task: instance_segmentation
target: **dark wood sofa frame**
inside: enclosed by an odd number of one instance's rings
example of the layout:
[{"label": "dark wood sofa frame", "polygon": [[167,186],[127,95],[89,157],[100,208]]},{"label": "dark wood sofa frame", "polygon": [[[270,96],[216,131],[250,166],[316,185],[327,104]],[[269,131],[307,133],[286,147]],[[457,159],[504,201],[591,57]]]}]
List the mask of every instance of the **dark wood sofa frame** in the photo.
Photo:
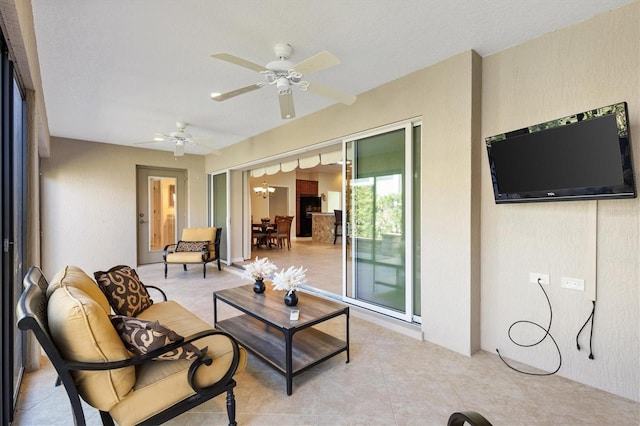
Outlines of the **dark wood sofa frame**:
[{"label": "dark wood sofa frame", "polygon": [[[144,355],[120,361],[97,363],[78,362],[65,359],[53,341],[48,326],[46,289],[48,282],[38,267],[32,266],[23,280],[25,289],[19,299],[16,312],[18,328],[32,331],[56,370],[58,377],[56,386],[63,383],[71,404],[75,425],[86,425],[85,419],[78,391],[71,372],[82,370],[108,370],[143,364],[164,353],[209,335],[220,334],[228,336],[233,344],[234,359],[227,373],[217,383],[200,389],[195,383],[195,372],[201,364],[210,365],[212,361],[209,357],[198,358],[191,364],[188,375],[189,384],[197,393],[169,407],[141,423],[141,425],[155,425],[163,423],[225,392],[227,393],[226,400],[227,413],[230,426],[235,426],[235,399],[233,391],[236,384],[233,378],[239,363],[239,348],[236,341],[226,333],[212,329],[195,334]],[[113,426],[114,422],[109,412],[99,411],[103,425]],[[166,301],[165,292],[154,286],[144,286],[160,291]]]}]

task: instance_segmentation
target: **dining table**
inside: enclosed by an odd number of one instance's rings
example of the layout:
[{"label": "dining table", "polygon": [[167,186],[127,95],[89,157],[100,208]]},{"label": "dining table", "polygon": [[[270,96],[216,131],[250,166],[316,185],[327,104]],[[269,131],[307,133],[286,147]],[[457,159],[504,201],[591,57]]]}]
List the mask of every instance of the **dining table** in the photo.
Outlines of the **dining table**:
[{"label": "dining table", "polygon": [[252,223],[252,236],[256,239],[255,246],[257,249],[262,245],[269,249],[275,247],[276,245],[270,241],[271,234],[277,232],[277,225],[274,223],[264,221],[259,223]]}]

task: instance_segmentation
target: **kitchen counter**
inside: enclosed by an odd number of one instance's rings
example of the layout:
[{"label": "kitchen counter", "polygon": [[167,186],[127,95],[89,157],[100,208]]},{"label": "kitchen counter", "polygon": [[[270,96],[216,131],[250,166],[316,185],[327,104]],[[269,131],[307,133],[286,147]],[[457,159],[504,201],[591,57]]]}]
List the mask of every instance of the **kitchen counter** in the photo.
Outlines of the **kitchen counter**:
[{"label": "kitchen counter", "polygon": [[333,243],[334,239],[334,234],[335,214],[332,212],[312,212],[312,242]]}]

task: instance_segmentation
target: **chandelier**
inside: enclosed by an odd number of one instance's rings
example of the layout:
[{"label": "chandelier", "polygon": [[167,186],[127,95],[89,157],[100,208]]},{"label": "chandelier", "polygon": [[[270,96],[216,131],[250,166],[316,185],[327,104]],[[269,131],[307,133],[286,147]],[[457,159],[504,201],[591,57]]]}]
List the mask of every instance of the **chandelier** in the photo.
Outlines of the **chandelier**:
[{"label": "chandelier", "polygon": [[270,186],[264,181],[262,186],[258,187],[254,187],[253,189],[256,194],[262,196],[262,198],[266,198],[271,195],[275,192],[275,188],[271,186]]}]

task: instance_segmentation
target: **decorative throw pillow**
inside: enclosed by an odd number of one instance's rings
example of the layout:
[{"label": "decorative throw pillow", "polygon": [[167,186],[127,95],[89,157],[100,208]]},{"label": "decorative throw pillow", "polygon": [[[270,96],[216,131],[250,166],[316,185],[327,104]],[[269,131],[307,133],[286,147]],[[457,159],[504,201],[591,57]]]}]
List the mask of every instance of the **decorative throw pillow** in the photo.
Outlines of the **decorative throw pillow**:
[{"label": "decorative throw pillow", "polygon": [[209,243],[208,241],[179,241],[176,247],[176,252],[200,252],[202,248],[206,248]]},{"label": "decorative throw pillow", "polygon": [[105,295],[116,314],[134,317],[144,310],[151,306],[153,302],[134,269],[128,266],[122,265],[118,265],[106,271],[100,271],[94,272],[94,276],[98,284]]},{"label": "decorative throw pillow", "polygon": [[[111,317],[111,321],[127,349],[131,352],[137,355],[143,355],[177,341],[183,337],[173,331],[159,324],[158,320],[154,322],[120,315],[115,315]],[[174,350],[167,352],[153,359],[156,360],[184,360],[195,359],[203,356],[207,353],[208,347],[199,349],[190,342]]]}]

